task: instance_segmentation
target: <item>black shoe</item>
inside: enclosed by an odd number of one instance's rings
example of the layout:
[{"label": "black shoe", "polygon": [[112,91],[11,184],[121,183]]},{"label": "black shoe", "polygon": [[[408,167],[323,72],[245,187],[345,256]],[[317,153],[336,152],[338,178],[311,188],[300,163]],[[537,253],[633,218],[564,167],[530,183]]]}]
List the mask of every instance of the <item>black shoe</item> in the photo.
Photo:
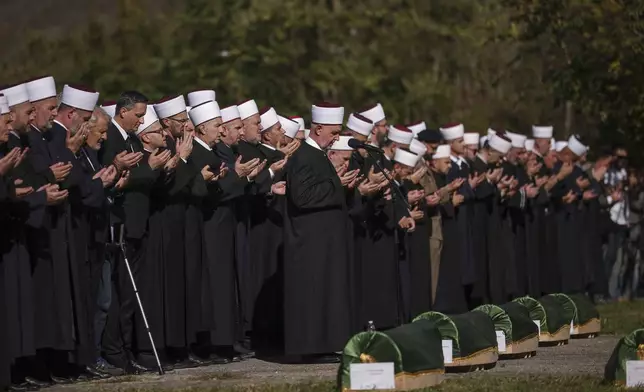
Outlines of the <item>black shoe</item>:
[{"label": "black shoe", "polygon": [[217,365],[221,365],[231,363],[231,359],[217,355],[217,354],[212,353],[207,360],[213,364]]},{"label": "black shoe", "polygon": [[198,356],[192,353],[188,355],[187,361],[191,363],[195,367],[211,366],[213,363],[211,360],[198,357]]},{"label": "black shoe", "polygon": [[171,372],[175,370],[175,366],[173,364],[162,362],[161,365],[163,372]]},{"label": "black shoe", "polygon": [[31,377],[25,377],[25,382],[28,384],[37,388],[44,388],[48,387],[52,385],[52,382],[48,381],[39,380],[35,378]]},{"label": "black shoe", "polygon": [[52,374],[50,376],[52,381],[56,384],[59,385],[65,385],[73,383],[73,380],[67,377],[60,376],[56,376]]},{"label": "black shoe", "polygon": [[92,365],[93,369],[103,374],[110,376],[121,376],[126,373],[125,369],[114,366],[102,358],[99,358],[93,366]]},{"label": "black shoe", "polygon": [[135,374],[139,374],[146,373],[154,372],[157,370],[155,369],[146,367],[137,362],[131,359],[128,363],[128,367],[133,370],[134,370]]},{"label": "black shoe", "polygon": [[108,373],[104,372],[100,370],[94,365],[89,365],[84,368],[84,371],[92,377],[96,379],[107,379],[112,377],[112,375]]},{"label": "black shoe", "polygon": [[18,384],[13,384],[7,387],[6,390],[9,391],[20,392],[31,391],[35,391],[39,390],[39,388],[26,382]]},{"label": "black shoe", "polygon": [[184,358],[186,359],[178,360],[173,364],[175,370],[176,369],[182,369],[195,368],[201,365],[199,365],[192,361],[188,358]]},{"label": "black shoe", "polygon": [[254,358],[256,354],[255,351],[248,349],[241,344],[236,343],[233,347],[233,349],[239,357],[243,360]]},{"label": "black shoe", "polygon": [[302,363],[309,364],[331,364],[340,363],[340,356],[334,353],[332,354],[324,354],[308,355],[302,356]]}]

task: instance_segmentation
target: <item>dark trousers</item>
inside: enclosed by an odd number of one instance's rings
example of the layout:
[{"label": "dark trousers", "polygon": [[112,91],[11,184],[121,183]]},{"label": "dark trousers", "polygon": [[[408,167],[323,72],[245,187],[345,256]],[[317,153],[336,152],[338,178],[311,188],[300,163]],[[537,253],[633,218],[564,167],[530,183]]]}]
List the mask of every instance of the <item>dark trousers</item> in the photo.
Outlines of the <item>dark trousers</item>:
[{"label": "dark trousers", "polygon": [[[112,267],[111,292],[111,298],[105,330],[103,334],[103,349],[105,359],[115,366],[125,367],[127,361],[135,359],[133,350],[134,344],[134,321],[138,306],[131,279],[122,254],[115,257]],[[137,276],[137,269],[145,256],[146,238],[141,239],[126,239],[126,255],[133,275]]]},{"label": "dark trousers", "polygon": [[111,281],[112,273],[112,263],[107,257],[101,268],[97,291],[96,304],[97,308],[94,317],[94,324],[96,355],[97,358],[101,356],[101,344],[103,333],[105,329],[111,302],[112,294],[112,285]]}]

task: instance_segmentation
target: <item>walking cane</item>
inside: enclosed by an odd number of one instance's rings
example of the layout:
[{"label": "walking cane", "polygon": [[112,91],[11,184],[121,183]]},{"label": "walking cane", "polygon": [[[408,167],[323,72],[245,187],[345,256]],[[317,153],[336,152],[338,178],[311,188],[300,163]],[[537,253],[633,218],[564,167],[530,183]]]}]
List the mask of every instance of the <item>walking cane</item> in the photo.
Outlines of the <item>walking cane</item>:
[{"label": "walking cane", "polygon": [[136,283],[130,267],[128,259],[126,255],[125,245],[123,239],[123,232],[121,232],[121,237],[120,246],[123,256],[125,264],[127,268],[134,292],[136,296],[141,313],[150,342],[152,346],[153,352],[157,363],[159,376],[164,374],[164,373],[156,348],[147,319],[140,297]]}]

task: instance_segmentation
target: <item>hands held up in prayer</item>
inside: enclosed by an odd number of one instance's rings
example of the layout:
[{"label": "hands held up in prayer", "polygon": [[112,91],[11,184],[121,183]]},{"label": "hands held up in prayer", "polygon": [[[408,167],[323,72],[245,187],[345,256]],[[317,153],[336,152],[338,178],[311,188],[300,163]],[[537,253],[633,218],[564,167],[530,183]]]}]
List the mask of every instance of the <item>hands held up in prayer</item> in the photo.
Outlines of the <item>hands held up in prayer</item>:
[{"label": "hands held up in prayer", "polygon": [[286,193],[286,183],[285,181],[281,181],[271,185],[271,193],[275,195],[285,195]]},{"label": "hands held up in prayer", "polygon": [[33,187],[25,187],[21,186],[23,183],[22,179],[15,179],[14,181],[15,191],[15,195],[17,199],[23,198],[28,195],[34,192],[34,191]]},{"label": "hands held up in prayer", "polygon": [[46,204],[52,206],[50,205],[55,205],[59,204],[65,200],[68,196],[68,190],[59,190],[59,186],[55,184],[47,184],[39,188],[37,192],[45,191],[47,199]]},{"label": "hands held up in prayer", "polygon": [[100,179],[104,188],[107,188],[113,184],[116,179],[118,173],[116,169],[112,164],[109,167],[103,168],[93,175],[93,179]]},{"label": "hands held up in prayer", "polygon": [[133,152],[123,151],[115,156],[113,163],[117,170],[117,171],[121,172],[128,169],[132,168],[140,162],[144,155],[140,152]]},{"label": "hands held up in prayer", "polygon": [[282,147],[280,142],[279,141],[276,147],[276,148],[283,153],[288,157],[294,153],[300,146],[301,142],[297,139],[293,139],[291,142],[286,145]]},{"label": "hands held up in prayer", "polygon": [[66,137],[66,147],[75,154],[78,152],[85,142],[89,133],[90,129],[90,125],[87,121],[82,123],[76,133],[72,135],[70,130],[67,130]]},{"label": "hands held up in prayer", "polygon": [[223,161],[220,166],[219,171],[215,173],[211,169],[209,165],[204,166],[201,171],[203,179],[207,182],[215,182],[224,177],[227,173],[228,169]]},{"label": "hands held up in prayer", "polygon": [[54,164],[49,167],[53,174],[57,183],[65,180],[71,171],[73,166],[70,162],[66,163],[59,162]]},{"label": "hands held up in prayer", "polygon": [[22,150],[19,147],[14,148],[2,158],[0,160],[0,175],[5,175],[11,170],[20,165],[26,154],[29,150],[29,147]]},{"label": "hands held up in prayer", "polygon": [[415,230],[416,226],[415,220],[410,216],[411,217],[403,217],[398,223],[399,227],[404,230],[408,232],[412,232]]},{"label": "hands held up in prayer", "polygon": [[151,169],[154,170],[160,169],[160,168],[165,166],[167,162],[171,159],[172,155],[170,150],[166,150],[160,151],[158,149],[149,155],[148,163]]},{"label": "hands held up in prayer", "polygon": [[428,167],[423,163],[420,164],[422,165],[413,172],[409,177],[410,181],[411,181],[415,184],[418,184],[423,176],[427,173]]}]

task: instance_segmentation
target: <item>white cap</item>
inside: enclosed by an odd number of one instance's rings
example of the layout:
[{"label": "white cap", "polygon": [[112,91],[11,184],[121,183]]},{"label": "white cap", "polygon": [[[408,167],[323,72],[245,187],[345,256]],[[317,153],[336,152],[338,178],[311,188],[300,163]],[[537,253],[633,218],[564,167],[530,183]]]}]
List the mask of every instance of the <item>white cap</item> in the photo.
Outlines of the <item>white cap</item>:
[{"label": "white cap", "polygon": [[351,113],[348,118],[346,126],[349,130],[353,131],[365,136],[369,136],[373,129],[373,122],[365,117],[359,114],[359,115],[364,118],[368,120],[366,121],[363,119],[359,118],[353,113]]},{"label": "white cap", "polygon": [[108,105],[102,105],[101,108],[112,118],[115,116],[116,112],[116,104],[110,104]]},{"label": "white cap", "polygon": [[95,107],[99,97],[99,93],[97,92],[87,91],[72,87],[68,85],[65,85],[62,94],[61,103],[74,108],[87,111],[93,111]]},{"label": "white cap", "polygon": [[588,148],[580,142],[576,135],[572,135],[568,140],[567,146],[577,157],[584,155],[587,151]]},{"label": "white cap", "polygon": [[159,119],[154,109],[154,105],[147,105],[147,108],[146,113],[143,118],[143,124],[141,124],[135,132],[135,135],[138,135],[155,123],[159,121]]},{"label": "white cap", "polygon": [[533,138],[538,139],[549,139],[553,137],[553,127],[551,126],[539,126],[533,125],[532,128],[532,134]]},{"label": "white cap", "polygon": [[57,95],[56,87],[54,78],[52,76],[48,76],[42,78],[33,80],[25,83],[26,87],[28,93],[29,101],[34,102],[49,98],[56,97]]},{"label": "white cap", "polygon": [[323,125],[342,125],[344,121],[344,107],[338,105],[328,104],[319,104],[317,105],[312,105],[312,123]]},{"label": "white cap", "polygon": [[267,130],[279,122],[279,120],[275,111],[274,108],[270,107],[264,113],[260,115],[261,122],[262,132]]},{"label": "white cap", "polygon": [[420,122],[408,125],[407,126],[408,129],[412,131],[414,138],[417,137],[418,133],[419,133],[427,129],[426,125],[427,124],[423,121]]},{"label": "white cap", "polygon": [[216,101],[216,94],[214,90],[197,90],[199,91],[194,91],[187,94],[188,104],[190,106],[197,106],[204,102],[211,101]]},{"label": "white cap", "polygon": [[358,113],[361,115],[369,119],[375,124],[380,121],[384,120],[386,118],[383,107],[379,102],[375,106],[365,111]]},{"label": "white cap", "polygon": [[192,108],[191,106],[186,106],[186,113],[188,114]]},{"label": "white cap", "polygon": [[500,136],[496,135],[493,135],[488,138],[488,146],[493,149],[503,154],[507,154],[509,150],[510,150],[512,146],[512,142],[507,140]]},{"label": "white cap", "polygon": [[493,135],[496,135],[497,131],[491,128],[488,128],[487,132],[487,136],[488,138]]},{"label": "white cap", "polygon": [[525,146],[525,141],[527,140],[527,136],[507,131],[506,130],[506,135],[511,139],[512,143],[512,147],[517,148],[524,148]]},{"label": "white cap", "polygon": [[398,125],[396,126],[390,126],[388,131],[387,138],[392,141],[404,145],[409,145],[413,138],[414,134],[410,130],[403,126]]},{"label": "white cap", "polygon": [[394,157],[394,161],[407,166],[411,167],[415,167],[419,160],[420,156],[413,153],[402,148],[397,148]]},{"label": "white cap", "polygon": [[451,124],[440,128],[440,131],[446,141],[451,141],[463,137],[465,130],[463,124]]},{"label": "white cap", "polygon": [[252,116],[259,113],[259,109],[258,109],[257,105],[253,99],[250,99],[238,105],[236,105],[240,115],[240,119],[243,120]]},{"label": "white cap", "polygon": [[2,94],[0,94],[0,114],[2,115],[10,113],[10,109],[8,104],[6,96],[5,96]]},{"label": "white cap", "polygon": [[185,99],[182,94],[173,98],[165,100],[153,105],[156,113],[160,119],[168,118],[176,115],[186,110],[186,106]]},{"label": "white cap", "polygon": [[293,117],[289,117],[289,119],[298,123],[299,128],[297,129],[300,131],[304,131],[305,129],[305,122],[303,118],[299,116],[291,116]]},{"label": "white cap", "polygon": [[530,152],[531,151],[533,151],[535,143],[534,139],[527,139],[525,142],[525,149]]},{"label": "white cap", "polygon": [[225,123],[232,121],[236,119],[240,119],[240,115],[238,109],[236,105],[234,105],[221,109],[222,122]]},{"label": "white cap", "polygon": [[474,145],[478,146],[479,145],[480,135],[477,133],[465,133],[463,136],[465,145]]},{"label": "white cap", "polygon": [[427,150],[427,148],[425,144],[414,138],[410,143],[409,148],[410,151],[420,156],[424,156]]},{"label": "white cap", "polygon": [[562,150],[568,146],[568,142],[564,141],[556,141],[554,144],[554,149],[558,152],[562,151]]},{"label": "white cap", "polygon": [[290,119],[278,115],[278,119],[286,136],[292,139],[294,139],[296,135],[299,130],[299,124],[296,122]]},{"label": "white cap", "polygon": [[7,100],[9,107],[11,107],[27,102],[29,102],[29,98],[27,89],[25,84],[20,84],[8,88],[2,91]]},{"label": "white cap", "polygon": [[489,136],[485,135],[481,137],[480,136],[479,143],[479,147],[482,148],[486,145],[484,144],[488,141],[488,137]]},{"label": "white cap", "polygon": [[330,150],[337,151],[351,151],[354,149],[353,148],[349,146],[348,142],[351,138],[351,136],[340,136],[338,140],[336,141],[330,146]]},{"label": "white cap", "polygon": [[189,112],[189,116],[191,120],[195,127],[208,121],[221,117],[221,114],[218,103],[215,101],[208,101],[202,104],[192,107]]},{"label": "white cap", "polygon": [[439,145],[436,150],[434,154],[432,155],[432,159],[450,158],[451,154],[451,148],[450,146],[445,144],[446,145]]}]

